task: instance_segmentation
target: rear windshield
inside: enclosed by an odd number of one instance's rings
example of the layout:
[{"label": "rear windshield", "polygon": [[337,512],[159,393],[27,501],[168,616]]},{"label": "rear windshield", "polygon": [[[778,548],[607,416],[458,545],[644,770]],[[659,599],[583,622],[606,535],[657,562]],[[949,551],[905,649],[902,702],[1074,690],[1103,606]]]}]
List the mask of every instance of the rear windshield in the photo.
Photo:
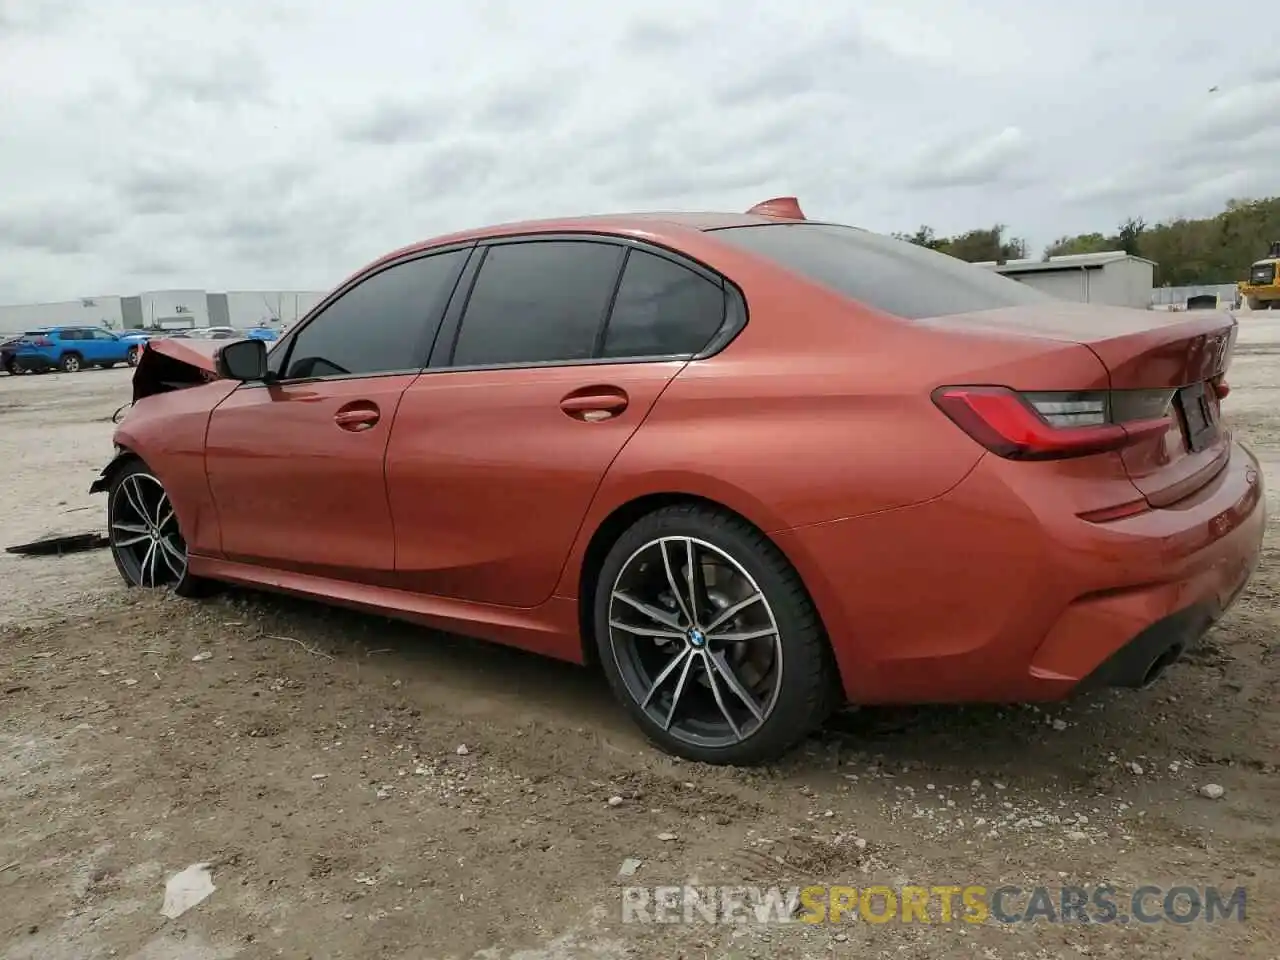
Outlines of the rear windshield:
[{"label": "rear windshield", "polygon": [[770,259],[785,268],[869,306],[910,320],[1041,303],[1051,299],[1048,295],[989,270],[923,247],[853,227],[808,223],[721,228],[711,231],[717,239]]}]

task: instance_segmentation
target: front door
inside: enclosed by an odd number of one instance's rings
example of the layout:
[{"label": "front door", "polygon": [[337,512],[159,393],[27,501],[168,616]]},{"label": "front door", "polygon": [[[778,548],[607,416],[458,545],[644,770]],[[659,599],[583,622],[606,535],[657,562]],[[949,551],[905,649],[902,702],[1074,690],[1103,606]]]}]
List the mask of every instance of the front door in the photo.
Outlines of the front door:
[{"label": "front door", "polygon": [[388,494],[396,529],[398,586],[438,596],[521,607],[533,607],[549,598],[604,474],[670,382],[718,330],[725,316],[725,290],[719,281],[659,253],[599,240],[558,239],[495,243],[487,248],[450,353],[438,360],[404,393],[387,455]]},{"label": "front door", "polygon": [[391,431],[403,393],[422,368],[443,309],[469,252],[462,249],[408,259],[358,279],[300,325],[268,355],[274,382],[242,385],[213,411],[206,440],[206,468],[220,523],[222,551],[228,559],[364,583],[383,584],[395,566],[395,543],[384,478],[384,460]]}]

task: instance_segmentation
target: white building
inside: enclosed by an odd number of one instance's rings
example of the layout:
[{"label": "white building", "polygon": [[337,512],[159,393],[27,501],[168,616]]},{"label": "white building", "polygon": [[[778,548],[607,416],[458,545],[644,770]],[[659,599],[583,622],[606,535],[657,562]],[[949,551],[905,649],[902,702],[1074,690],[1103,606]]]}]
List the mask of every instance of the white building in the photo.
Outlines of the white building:
[{"label": "white building", "polygon": [[978,264],[1064,300],[1148,309],[1152,302],[1155,262],[1118,251],[1057,256],[1045,260],[1027,259],[1011,260],[1001,264],[986,262]]},{"label": "white building", "polygon": [[101,326],[116,330],[141,328],[176,329],[216,326],[249,327],[259,325],[279,326],[293,324],[325,296],[326,292],[308,291],[208,292],[204,290],[182,290],[149,291],[133,296],[105,296],[42,304],[0,306],[0,334],[19,333],[36,328],[63,325]]}]

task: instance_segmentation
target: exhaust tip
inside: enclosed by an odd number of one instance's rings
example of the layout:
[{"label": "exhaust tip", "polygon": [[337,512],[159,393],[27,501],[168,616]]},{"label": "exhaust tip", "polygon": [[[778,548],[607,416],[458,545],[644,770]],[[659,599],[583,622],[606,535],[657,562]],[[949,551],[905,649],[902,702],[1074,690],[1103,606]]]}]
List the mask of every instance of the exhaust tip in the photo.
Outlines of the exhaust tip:
[{"label": "exhaust tip", "polygon": [[1151,662],[1144,675],[1140,687],[1145,688],[1154,684],[1168,667],[1179,659],[1183,651],[1183,645],[1178,644],[1169,648]]}]

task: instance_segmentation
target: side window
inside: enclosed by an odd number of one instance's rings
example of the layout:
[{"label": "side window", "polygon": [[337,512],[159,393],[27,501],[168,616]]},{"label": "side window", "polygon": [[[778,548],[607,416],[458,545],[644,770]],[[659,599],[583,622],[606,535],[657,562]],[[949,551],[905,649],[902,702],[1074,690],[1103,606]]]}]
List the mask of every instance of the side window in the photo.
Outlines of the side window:
[{"label": "side window", "polygon": [[85,340],[82,331],[73,329],[65,329],[57,333],[58,339],[65,341]]},{"label": "side window", "polygon": [[672,261],[640,250],[631,250],[607,327],[603,353],[605,357],[642,357],[697,353],[707,344],[722,324],[725,314],[725,293],[723,287]]},{"label": "side window", "polygon": [[587,359],[594,355],[596,342],[615,285],[624,247],[602,242],[548,240],[490,246],[473,288],[452,357],[453,366],[548,362]]},{"label": "side window", "polygon": [[287,356],[271,360],[288,362],[282,380],[343,375],[368,375],[420,368],[423,362],[423,339],[430,323],[438,322],[469,251],[464,249],[414,259],[383,270],[358,283],[301,328],[288,349]]},{"label": "side window", "polygon": [[92,333],[93,338],[105,341],[112,341],[118,339],[118,338],[108,331],[100,329],[94,329]]}]

